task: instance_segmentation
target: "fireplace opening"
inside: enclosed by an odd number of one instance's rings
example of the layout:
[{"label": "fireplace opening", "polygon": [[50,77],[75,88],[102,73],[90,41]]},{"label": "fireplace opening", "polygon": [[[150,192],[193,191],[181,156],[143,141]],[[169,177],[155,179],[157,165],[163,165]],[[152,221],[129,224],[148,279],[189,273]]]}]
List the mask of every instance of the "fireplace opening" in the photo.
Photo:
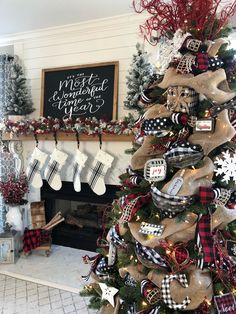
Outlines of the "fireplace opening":
[{"label": "fireplace opening", "polygon": [[72,182],[62,182],[62,187],[58,192],[52,189],[44,179],[41,191],[41,200],[45,200],[45,208],[46,222],[49,222],[56,213],[61,211],[66,220],[54,228],[52,232],[52,243],[59,245],[92,251],[95,251],[97,247],[96,242],[97,238],[102,235],[102,220],[103,212],[112,202],[116,195],[115,195],[119,188],[118,186],[110,185],[106,185],[106,193],[100,196],[96,195],[91,189],[88,184],[84,183],[81,184],[81,191],[77,192],[74,190]]}]

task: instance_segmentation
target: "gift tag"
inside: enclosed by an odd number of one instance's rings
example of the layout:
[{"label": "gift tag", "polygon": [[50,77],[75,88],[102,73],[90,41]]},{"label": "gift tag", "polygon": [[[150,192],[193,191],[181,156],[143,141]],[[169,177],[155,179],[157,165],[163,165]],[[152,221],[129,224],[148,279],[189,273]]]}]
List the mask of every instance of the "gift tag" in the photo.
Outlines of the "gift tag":
[{"label": "gift tag", "polygon": [[145,234],[153,235],[157,236],[161,236],[164,230],[164,226],[163,225],[159,225],[151,224],[144,222],[142,222],[140,228],[139,232]]},{"label": "gift tag", "polygon": [[214,119],[210,118],[204,118],[206,119],[202,118],[204,119],[198,119],[196,122],[195,127],[195,131],[198,132],[213,132],[214,130]]},{"label": "gift tag", "polygon": [[169,186],[167,190],[167,194],[174,196],[178,193],[181,188],[183,184],[183,178],[181,177],[176,177],[176,179],[175,177]]},{"label": "gift tag", "polygon": [[236,313],[236,304],[235,299],[233,293],[229,293],[221,295],[215,296],[214,297],[214,301],[216,305],[217,309],[217,312],[220,314],[227,314],[225,313],[231,314]]},{"label": "gift tag", "polygon": [[164,180],[166,176],[167,166],[165,159],[161,158],[156,158],[147,161],[144,168],[144,177],[147,181],[156,182]]},{"label": "gift tag", "polygon": [[229,256],[236,257],[236,241],[233,241],[230,240],[226,241],[227,253],[228,251]]}]

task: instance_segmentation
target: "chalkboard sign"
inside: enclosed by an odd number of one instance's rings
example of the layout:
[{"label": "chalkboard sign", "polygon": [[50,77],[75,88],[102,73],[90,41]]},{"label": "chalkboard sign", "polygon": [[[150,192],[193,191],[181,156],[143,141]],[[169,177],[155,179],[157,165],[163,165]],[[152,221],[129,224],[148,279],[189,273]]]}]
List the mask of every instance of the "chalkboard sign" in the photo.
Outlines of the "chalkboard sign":
[{"label": "chalkboard sign", "polygon": [[42,70],[42,84],[41,107],[41,116],[48,117],[48,116],[61,119],[72,118],[72,119],[90,117],[103,118],[108,120],[117,119],[117,109],[118,75],[118,62],[111,62],[105,63],[57,68],[47,69]]}]

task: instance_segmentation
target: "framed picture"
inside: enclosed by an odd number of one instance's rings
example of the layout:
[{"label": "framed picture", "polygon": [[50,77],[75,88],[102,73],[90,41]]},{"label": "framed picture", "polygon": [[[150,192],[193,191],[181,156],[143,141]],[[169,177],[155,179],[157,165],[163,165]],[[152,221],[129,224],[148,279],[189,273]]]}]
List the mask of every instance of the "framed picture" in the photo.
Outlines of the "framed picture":
[{"label": "framed picture", "polygon": [[63,119],[71,118],[74,119],[78,118],[95,117],[99,119],[103,118],[107,120],[117,119],[117,105],[118,83],[118,77],[119,65],[118,61],[113,62],[83,65],[58,68],[42,69],[42,76],[41,101],[41,108],[40,112],[41,116]]}]

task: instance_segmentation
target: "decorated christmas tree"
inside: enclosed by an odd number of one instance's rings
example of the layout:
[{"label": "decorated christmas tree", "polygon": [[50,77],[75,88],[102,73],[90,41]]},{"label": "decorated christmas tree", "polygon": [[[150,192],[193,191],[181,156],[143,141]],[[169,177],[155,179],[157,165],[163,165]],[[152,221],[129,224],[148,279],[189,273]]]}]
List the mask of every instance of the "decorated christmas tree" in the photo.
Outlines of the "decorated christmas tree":
[{"label": "decorated christmas tree", "polygon": [[24,75],[22,66],[18,63],[18,59],[14,60],[11,66],[11,73],[8,86],[7,93],[7,101],[4,108],[3,112],[8,115],[27,115],[33,112],[34,111],[32,99],[28,89],[26,79]]},{"label": "decorated christmas tree", "polygon": [[143,109],[144,106],[142,102],[142,97],[144,98],[149,102],[148,94],[146,99],[144,93],[145,90],[147,95],[147,89],[153,81],[155,77],[154,67],[149,61],[147,51],[146,53],[138,42],[136,45],[137,52],[133,55],[131,67],[130,67],[127,78],[126,76],[127,81],[126,83],[128,90],[126,98],[124,105],[127,109],[136,110],[139,112]]},{"label": "decorated christmas tree", "polygon": [[85,256],[84,261],[91,264],[91,270],[86,279],[90,276],[96,281],[85,286],[84,295],[91,295],[91,307],[97,308],[102,307],[101,313],[141,314],[184,313],[202,314],[213,313],[236,313],[236,145],[235,128],[236,92],[231,88],[235,83],[235,69],[234,50],[228,48],[228,39],[221,37],[228,34],[227,22],[236,11],[236,1],[229,3],[224,7],[221,1],[188,0],[152,1],[141,0],[133,2],[136,12],[148,11],[151,16],[141,28],[146,38],[153,43],[153,37],[158,38],[157,48],[159,56],[157,70],[162,79],[155,82],[147,88],[162,89],[166,98],[164,104],[160,104],[157,99],[153,104],[137,122],[139,129],[138,143],[139,147],[133,155],[130,168],[120,177],[122,185],[118,198],[114,200],[104,237],[99,243],[98,255],[91,257]]}]

